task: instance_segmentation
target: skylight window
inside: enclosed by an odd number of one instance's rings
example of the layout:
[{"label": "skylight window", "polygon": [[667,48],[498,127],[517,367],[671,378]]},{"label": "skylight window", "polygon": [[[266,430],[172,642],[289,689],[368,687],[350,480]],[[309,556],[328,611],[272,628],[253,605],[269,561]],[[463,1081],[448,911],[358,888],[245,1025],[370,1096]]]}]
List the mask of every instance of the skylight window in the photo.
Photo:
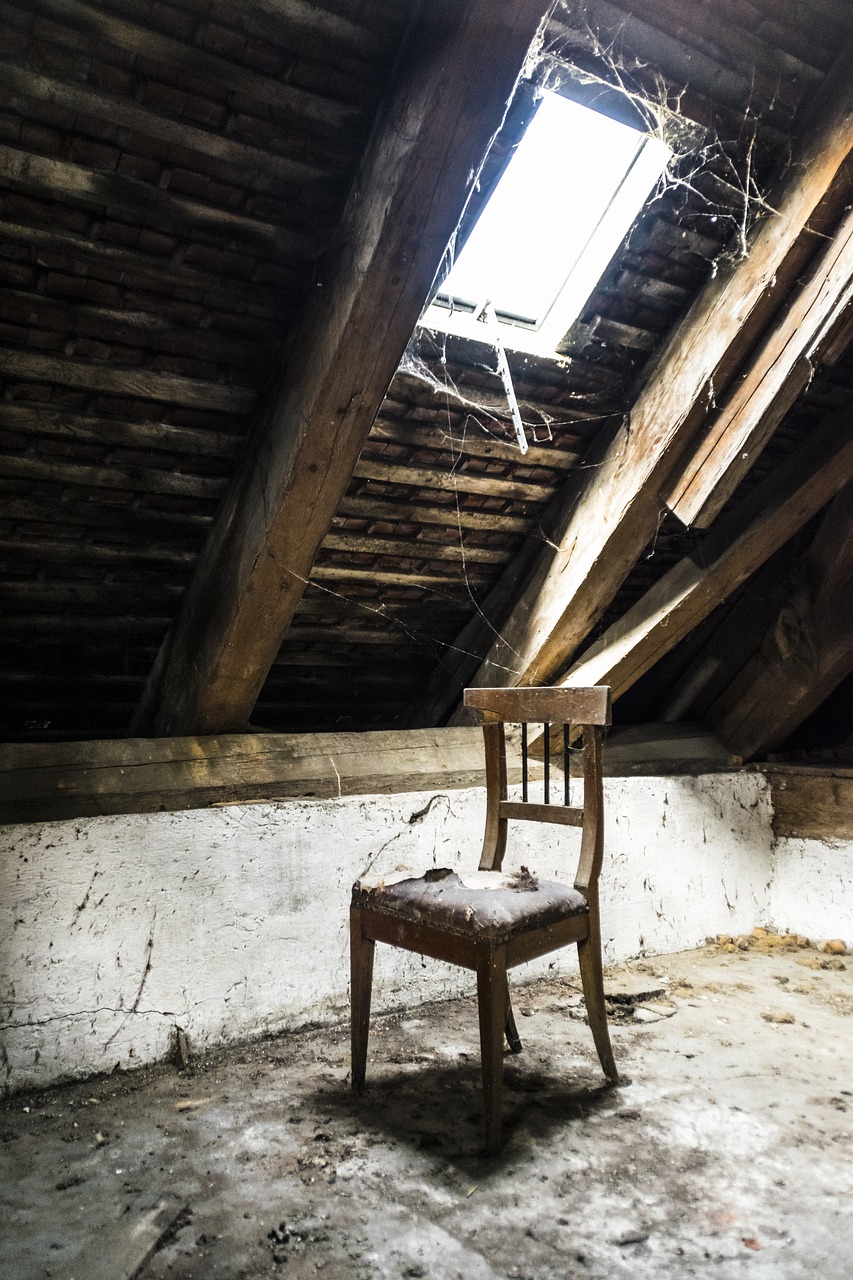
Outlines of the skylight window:
[{"label": "skylight window", "polygon": [[665,167],[671,151],[664,143],[552,92],[547,92],[465,245],[422,320],[423,326],[488,340],[496,317],[504,347],[551,355],[577,317]]}]

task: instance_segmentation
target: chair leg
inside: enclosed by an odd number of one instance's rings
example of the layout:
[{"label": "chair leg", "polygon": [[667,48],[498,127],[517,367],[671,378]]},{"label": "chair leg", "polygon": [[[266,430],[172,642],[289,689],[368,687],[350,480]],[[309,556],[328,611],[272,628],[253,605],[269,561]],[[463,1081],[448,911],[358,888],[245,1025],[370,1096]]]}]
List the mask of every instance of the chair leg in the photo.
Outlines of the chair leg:
[{"label": "chair leg", "polygon": [[604,991],[600,934],[597,920],[590,914],[590,935],[578,944],[578,954],[583,988],[589,1023],[602,1068],[607,1079],[612,1082],[618,1081],[618,1072],[612,1050],[606,1013]]},{"label": "chair leg", "polygon": [[351,1006],[351,1086],[354,1093],[363,1093],[365,1082],[373,967],[375,945],[374,940],[364,937],[361,912],[355,908],[350,911]]},{"label": "chair leg", "polygon": [[513,1012],[511,1000],[508,995],[507,1000],[505,1026],[505,1034],[510,1050],[513,1054],[519,1054],[522,1050],[522,1043],[519,1036]]},{"label": "chair leg", "polygon": [[501,1149],[501,1135],[503,1062],[503,1043],[507,1013],[507,985],[505,948],[485,950],[477,966],[478,1004],[484,1098],[486,1153],[495,1154]]}]

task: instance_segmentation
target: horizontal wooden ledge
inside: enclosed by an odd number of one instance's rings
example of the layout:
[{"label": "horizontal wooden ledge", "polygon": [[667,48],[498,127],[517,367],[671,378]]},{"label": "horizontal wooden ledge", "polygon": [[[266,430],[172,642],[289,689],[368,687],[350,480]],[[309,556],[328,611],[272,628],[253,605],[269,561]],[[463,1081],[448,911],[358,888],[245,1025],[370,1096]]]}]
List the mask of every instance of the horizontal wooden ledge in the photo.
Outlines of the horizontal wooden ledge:
[{"label": "horizontal wooden ledge", "polygon": [[225,208],[155,186],[127,175],[35,154],[16,147],[0,144],[0,166],[5,182],[24,192],[80,201],[97,207],[118,210],[145,225],[181,235],[190,235],[195,229],[220,237],[224,244],[244,252],[250,248],[275,260],[288,257],[313,258],[323,250],[323,242],[316,231],[308,232],[245,215],[232,213]]},{"label": "horizontal wooden ledge", "polygon": [[96,364],[84,361],[44,355],[25,350],[0,350],[0,375],[110,392],[116,394],[165,403],[243,415],[251,412],[258,400],[255,388],[215,383],[137,368]]},{"label": "horizontal wooden ledge", "polygon": [[829,769],[781,769],[775,766],[760,766],[770,782],[773,811],[773,830],[776,837],[805,838],[824,840],[853,840],[853,770]]},{"label": "horizontal wooden ledge", "polygon": [[[29,0],[30,6],[64,24],[128,51],[135,57],[146,58],[228,88],[257,101],[283,110],[294,116],[336,132],[354,125],[364,116],[362,109],[287,83],[282,77],[263,74],[198,46],[160,33],[150,28],[104,12],[79,0]],[[336,24],[346,20],[330,16],[329,30],[341,30]]]},{"label": "horizontal wooden ledge", "polygon": [[376,419],[370,433],[370,440],[402,444],[408,447],[447,452],[455,455],[492,458],[528,467],[540,467],[560,471],[569,470],[578,463],[578,452],[552,446],[529,445],[527,453],[522,455],[516,443],[486,435],[476,422],[464,431],[451,431],[437,423],[410,419],[395,419],[386,413]]},{"label": "horizontal wooden ledge", "polygon": [[481,786],[484,782],[482,734],[475,728],[299,735],[265,733],[216,737],[6,745],[0,747],[0,822],[44,821],[96,815],[199,808],[257,800],[321,798]]},{"label": "horizontal wooden ledge", "polygon": [[29,102],[36,100],[99,119],[109,120],[114,124],[253,173],[269,174],[282,181],[292,183],[307,183],[335,175],[329,172],[330,166],[323,167],[239,141],[225,134],[202,128],[181,117],[170,116],[119,94],[102,92],[84,84],[68,82],[36,71],[31,67],[21,67],[0,58],[0,84],[13,91],[24,110]]},{"label": "horizontal wooden ledge", "polygon": [[457,509],[455,504],[444,507],[438,507],[398,500],[361,495],[347,494],[341,501],[337,514],[341,517],[353,517],[386,523],[400,523],[448,527],[519,534],[529,533],[534,527],[534,522],[526,517],[468,508],[462,505]]},{"label": "horizontal wooden ledge", "polygon": [[239,454],[242,440],[236,433],[181,426],[149,419],[145,420],[119,419],[56,409],[48,404],[27,403],[4,403],[2,409],[3,426],[8,429],[26,431],[29,436],[42,436],[74,441],[221,458],[232,460]]},{"label": "horizontal wooden ledge", "polygon": [[80,540],[79,537],[67,540],[43,538],[30,536],[15,538],[0,537],[0,557],[20,558],[29,562],[46,562],[50,564],[82,564],[95,563],[122,566],[157,563],[168,564],[189,568],[195,563],[197,553],[163,546],[115,544]]},{"label": "horizontal wooden ledge", "polygon": [[0,455],[0,476],[11,478],[52,482],[62,486],[64,493],[74,486],[85,488],[104,488],[215,500],[221,496],[228,482],[225,478],[195,475],[151,467],[124,467],[91,465],[35,456]]},{"label": "horizontal wooden ledge", "polygon": [[516,481],[509,477],[485,476],[478,473],[403,466],[362,455],[354,471],[355,478],[423,489],[455,490],[460,493],[473,493],[499,497],[508,500],[546,504],[554,492],[554,485],[536,484]]},{"label": "horizontal wooden ledge", "polygon": [[[215,273],[169,258],[132,249],[110,241],[88,238],[62,228],[23,224],[0,219],[0,238],[23,245],[42,254],[71,259],[110,270],[120,269],[126,285],[135,277],[158,282],[164,287],[169,297],[176,286],[201,293],[204,303],[241,314],[252,303],[265,307],[277,315],[288,301],[284,286],[278,288],[225,274]],[[302,266],[293,269],[294,278],[303,271]]]},{"label": "horizontal wooden ledge", "polygon": [[467,544],[433,542],[419,538],[413,538],[408,540],[364,535],[347,529],[328,533],[322,544],[323,549],[363,554],[399,556],[403,558],[427,561],[447,561],[462,565],[466,563],[503,564],[512,558],[513,548],[502,548],[471,546]]},{"label": "horizontal wooden ledge", "polygon": [[311,571],[311,580],[324,582],[334,581],[406,586],[435,589],[464,589],[468,584],[481,586],[491,580],[481,572],[449,575],[430,574],[403,570],[393,571],[334,564],[314,565]]}]

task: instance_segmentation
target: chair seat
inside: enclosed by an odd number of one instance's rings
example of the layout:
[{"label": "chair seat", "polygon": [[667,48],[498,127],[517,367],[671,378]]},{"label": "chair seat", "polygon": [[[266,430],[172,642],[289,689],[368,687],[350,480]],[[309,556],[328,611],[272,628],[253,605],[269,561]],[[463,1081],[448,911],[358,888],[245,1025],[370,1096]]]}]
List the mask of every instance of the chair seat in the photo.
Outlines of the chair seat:
[{"label": "chair seat", "polygon": [[586,900],[580,892],[557,882],[540,880],[523,868],[515,873],[481,872],[461,875],[442,867],[419,876],[407,871],[399,871],[376,880],[361,879],[353,886],[352,907],[371,909],[466,936],[475,935],[483,940],[500,944],[518,933],[545,926],[588,911]]}]

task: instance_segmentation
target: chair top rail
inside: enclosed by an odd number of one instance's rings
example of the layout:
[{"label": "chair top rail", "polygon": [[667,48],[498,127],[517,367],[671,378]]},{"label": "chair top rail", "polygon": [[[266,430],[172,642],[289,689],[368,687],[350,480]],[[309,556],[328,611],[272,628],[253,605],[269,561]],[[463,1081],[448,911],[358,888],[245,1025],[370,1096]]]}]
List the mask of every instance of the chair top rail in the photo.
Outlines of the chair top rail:
[{"label": "chair top rail", "polygon": [[571,687],[467,688],[464,692],[464,705],[491,713],[501,719],[515,723],[537,722],[541,723],[583,725],[609,725],[611,721],[611,692],[609,686]]}]

